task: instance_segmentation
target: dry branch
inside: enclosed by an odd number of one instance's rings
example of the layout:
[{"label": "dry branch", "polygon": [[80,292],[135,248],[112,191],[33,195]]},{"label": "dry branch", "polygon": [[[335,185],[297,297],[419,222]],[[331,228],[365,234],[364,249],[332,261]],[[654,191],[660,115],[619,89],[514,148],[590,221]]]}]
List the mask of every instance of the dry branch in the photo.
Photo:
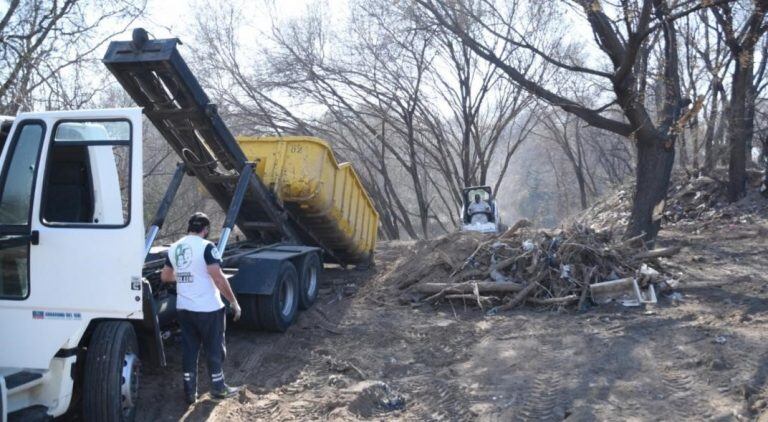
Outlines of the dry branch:
[{"label": "dry branch", "polygon": [[674,255],[680,252],[681,248],[678,246],[674,246],[672,247],[662,248],[646,251],[636,254],[632,259],[636,261],[648,259],[652,259],[662,257],[669,257]]},{"label": "dry branch", "polygon": [[476,303],[483,302],[490,304],[494,298],[492,297],[476,296],[472,294],[451,294],[444,297],[447,300],[458,300],[458,299]]},{"label": "dry branch", "polygon": [[510,282],[466,282],[457,284],[449,283],[425,283],[414,285],[413,290],[420,293],[433,295],[438,294],[444,291],[451,293],[472,293],[474,288],[472,284],[476,284],[480,294],[499,293],[514,293],[523,290],[524,286],[518,283]]},{"label": "dry branch", "polygon": [[541,299],[527,297],[526,302],[527,302],[539,305],[560,305],[569,304],[578,301],[579,297],[575,295],[570,295],[566,296],[553,298]]},{"label": "dry branch", "polygon": [[498,311],[502,311],[514,308],[515,307],[520,304],[528,298],[528,296],[532,295],[536,289],[540,287],[539,283],[534,281],[521,290],[513,297],[506,303],[498,308]]}]

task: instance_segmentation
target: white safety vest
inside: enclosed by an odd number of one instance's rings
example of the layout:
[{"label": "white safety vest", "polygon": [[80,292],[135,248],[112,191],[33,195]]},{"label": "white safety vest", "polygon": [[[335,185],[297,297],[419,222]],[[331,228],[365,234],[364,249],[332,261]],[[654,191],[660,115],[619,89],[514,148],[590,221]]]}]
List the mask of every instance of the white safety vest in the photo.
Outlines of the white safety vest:
[{"label": "white safety vest", "polygon": [[168,251],[168,258],[174,270],[176,278],[177,298],[176,308],[184,310],[199,312],[211,312],[216,311],[224,307],[220,292],[213,281],[207,270],[208,263],[206,262],[205,253],[206,247],[212,247],[210,253],[216,261],[221,259],[215,245],[199,236],[193,235],[187,235],[173,244]]}]

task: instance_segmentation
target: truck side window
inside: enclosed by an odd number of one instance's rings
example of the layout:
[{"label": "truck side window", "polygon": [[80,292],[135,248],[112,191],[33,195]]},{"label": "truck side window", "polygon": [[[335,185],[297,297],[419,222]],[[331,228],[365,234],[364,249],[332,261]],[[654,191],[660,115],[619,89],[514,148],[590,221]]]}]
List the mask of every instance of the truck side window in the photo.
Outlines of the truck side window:
[{"label": "truck side window", "polygon": [[129,219],[130,177],[130,139],[131,129],[129,121],[88,121],[62,122],[56,126],[54,138],[49,154],[45,177],[42,206],[42,219],[45,224],[53,226],[64,224],[85,224],[120,227],[126,225]]}]

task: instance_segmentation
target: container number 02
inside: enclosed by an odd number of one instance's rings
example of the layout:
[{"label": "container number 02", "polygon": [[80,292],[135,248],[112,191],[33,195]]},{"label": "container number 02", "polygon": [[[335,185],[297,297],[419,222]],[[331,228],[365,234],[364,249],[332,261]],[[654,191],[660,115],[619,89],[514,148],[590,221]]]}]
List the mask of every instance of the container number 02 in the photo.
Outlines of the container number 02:
[{"label": "container number 02", "polygon": [[290,147],[290,153],[302,153],[303,151],[303,146],[297,145],[293,145],[291,146]]}]

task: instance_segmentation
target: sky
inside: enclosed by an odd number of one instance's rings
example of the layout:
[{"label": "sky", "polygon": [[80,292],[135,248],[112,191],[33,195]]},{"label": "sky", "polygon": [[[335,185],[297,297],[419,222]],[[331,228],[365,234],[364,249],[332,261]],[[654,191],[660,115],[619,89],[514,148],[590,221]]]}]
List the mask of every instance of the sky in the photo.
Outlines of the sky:
[{"label": "sky", "polygon": [[[178,37],[183,41],[192,38],[190,25],[194,22],[196,14],[212,6],[215,2],[196,0],[148,0],[146,12],[141,18],[137,20],[133,27],[142,27],[148,31],[156,38],[167,38]],[[247,17],[246,24],[239,35],[248,37],[249,33],[256,34],[263,30],[268,32],[273,19],[279,20],[288,19],[302,15],[310,4],[319,3],[326,6],[334,19],[342,19],[346,14],[347,0],[232,0],[229,2],[239,5],[242,15]],[[118,35],[114,39],[125,39],[130,36],[130,30],[124,34]]]}]

